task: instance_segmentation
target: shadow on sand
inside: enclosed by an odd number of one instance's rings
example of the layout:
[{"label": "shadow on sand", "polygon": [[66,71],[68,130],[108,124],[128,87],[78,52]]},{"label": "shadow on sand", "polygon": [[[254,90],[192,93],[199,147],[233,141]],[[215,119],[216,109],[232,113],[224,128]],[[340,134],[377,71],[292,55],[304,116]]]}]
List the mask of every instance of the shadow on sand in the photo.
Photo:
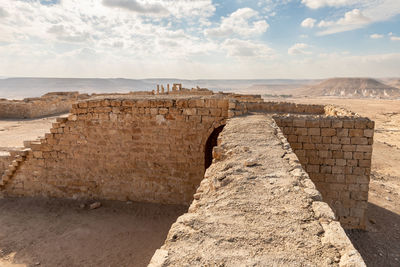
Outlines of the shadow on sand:
[{"label": "shadow on sand", "polygon": [[386,209],[371,203],[368,203],[368,214],[367,231],[353,230],[346,230],[346,232],[353,244],[362,256],[367,266],[389,266],[400,267],[400,215],[392,212]]},{"label": "shadow on sand", "polygon": [[[82,266],[147,266],[153,254],[163,243],[171,225],[177,218],[187,210],[186,206],[114,201],[102,201],[102,207],[91,211],[88,206],[80,207],[85,201],[74,200],[43,198],[7,198],[0,200],[0,267],[5,265],[1,262],[11,257],[10,266],[59,266],[63,267]],[[85,204],[94,203],[92,201]]]}]

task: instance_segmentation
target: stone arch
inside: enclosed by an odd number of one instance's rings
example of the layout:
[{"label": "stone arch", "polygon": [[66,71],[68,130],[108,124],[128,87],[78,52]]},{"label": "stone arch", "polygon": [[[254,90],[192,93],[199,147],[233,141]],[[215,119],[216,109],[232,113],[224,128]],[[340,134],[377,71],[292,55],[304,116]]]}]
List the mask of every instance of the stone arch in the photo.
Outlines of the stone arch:
[{"label": "stone arch", "polygon": [[212,153],[213,147],[217,145],[217,140],[219,135],[222,131],[225,125],[225,121],[220,121],[222,122],[215,122],[212,127],[211,127],[207,133],[206,138],[207,138],[203,143],[202,141],[203,146],[204,160],[204,171],[211,165],[212,161]]}]

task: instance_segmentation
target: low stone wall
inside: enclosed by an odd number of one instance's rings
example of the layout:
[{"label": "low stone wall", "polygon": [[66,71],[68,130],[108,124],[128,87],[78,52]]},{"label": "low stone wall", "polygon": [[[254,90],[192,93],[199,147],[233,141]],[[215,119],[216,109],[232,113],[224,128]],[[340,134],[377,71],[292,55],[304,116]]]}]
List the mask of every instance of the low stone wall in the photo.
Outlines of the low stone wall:
[{"label": "low stone wall", "polygon": [[280,115],[274,118],[289,142],[291,147],[298,157],[302,165],[321,193],[325,202],[329,204],[334,211],[345,228],[365,228],[369,186],[374,128],[374,122],[366,118],[354,117],[298,116],[289,115],[285,116]]},{"label": "low stone wall", "polygon": [[50,93],[37,98],[29,98],[22,100],[14,100],[0,99],[0,119],[3,118],[35,118],[52,115],[64,113],[68,113],[71,108],[72,104],[78,101],[79,99],[87,97],[87,95],[81,95],[77,92],[58,92],[54,93]]},{"label": "low stone wall", "polygon": [[171,228],[164,244],[154,255],[149,265],[150,267],[171,266],[344,266],[365,267],[365,263],[348,238],[328,205],[321,201],[321,197],[314,185],[302,168],[296,156],[270,115],[254,115],[229,119],[218,140],[218,147],[214,147],[214,162],[208,170],[195,195],[188,212],[178,218]]},{"label": "low stone wall", "polygon": [[293,103],[275,102],[249,102],[245,103],[246,109],[250,112],[257,112],[280,113],[288,113],[297,114],[295,113],[304,114],[325,114],[325,105],[315,105],[297,104]]},{"label": "low stone wall", "polygon": [[157,97],[143,97],[137,98],[124,96],[111,98],[99,98],[74,104],[69,117],[58,119],[49,133],[41,141],[24,143],[32,149],[23,162],[6,177],[5,192],[11,196],[24,196],[41,195],[59,197],[78,197],[141,201],[177,204],[189,204],[193,194],[202,178],[205,170],[205,144],[214,129],[224,124],[228,114],[228,99],[217,97],[183,97],[179,98]]},{"label": "low stone wall", "polygon": [[[44,139],[37,142],[25,142],[31,151],[18,166],[12,167],[7,177],[3,178],[5,190],[10,195],[43,195],[63,197],[79,196],[92,198],[125,199],[175,204],[190,203],[193,193],[203,176],[207,163],[207,140],[212,134],[213,130],[224,124],[226,119],[256,111],[273,114],[277,123],[287,138],[303,166],[322,194],[324,199],[334,210],[345,228],[364,228],[365,224],[374,126],[374,122],[343,109],[331,106],[313,105],[300,105],[289,103],[259,102],[259,96],[239,96],[231,94],[216,94],[212,96],[144,95],[125,94],[123,95],[103,95],[74,104],[68,119],[59,119]],[[298,115],[303,113],[316,115]]]}]

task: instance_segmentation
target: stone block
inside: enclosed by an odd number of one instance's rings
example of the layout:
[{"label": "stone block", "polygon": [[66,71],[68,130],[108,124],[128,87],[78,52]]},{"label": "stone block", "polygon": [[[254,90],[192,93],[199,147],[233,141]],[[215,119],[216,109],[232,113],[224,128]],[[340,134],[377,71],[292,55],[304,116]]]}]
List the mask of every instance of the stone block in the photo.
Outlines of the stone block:
[{"label": "stone block", "polygon": [[369,160],[359,160],[359,166],[362,167],[370,167],[371,165],[371,161]]},{"label": "stone block", "polygon": [[346,152],[347,150],[347,152],[352,151],[350,152],[356,151],[356,145],[343,145],[342,148],[342,150]]},{"label": "stone block", "polygon": [[336,159],[336,165],[339,166],[346,166],[347,163],[345,159]]},{"label": "stone block", "polygon": [[307,172],[310,173],[319,173],[320,171],[320,166],[318,165],[307,165]]},{"label": "stone block", "polygon": [[294,128],[294,133],[297,135],[307,136],[308,135],[308,131],[307,128]]},{"label": "stone block", "polygon": [[354,128],[359,129],[363,129],[367,128],[367,125],[369,121],[364,119],[359,119],[355,121],[355,125]]},{"label": "stone block", "polygon": [[332,169],[332,174],[344,174],[345,172],[345,168],[342,166],[333,166]]},{"label": "stone block", "polygon": [[352,137],[351,140],[351,144],[360,145],[368,145],[368,139],[363,137]]},{"label": "stone block", "polygon": [[374,130],[372,129],[364,129],[364,137],[368,137],[372,138],[374,135]]},{"label": "stone block", "polygon": [[349,129],[345,128],[339,128],[341,129],[337,129],[337,136],[346,137],[349,135]]},{"label": "stone block", "polygon": [[310,128],[319,128],[320,126],[320,121],[318,120],[306,120],[306,122],[305,127]]},{"label": "stone block", "polygon": [[315,136],[319,136],[321,135],[321,131],[320,128],[308,128],[308,135]]},{"label": "stone block", "polygon": [[329,136],[323,136],[322,142],[324,143],[322,144],[331,144],[331,137]]},{"label": "stone block", "polygon": [[357,144],[356,149],[355,151],[360,152],[365,152],[372,153],[372,146],[370,145],[358,145]]},{"label": "stone block", "polygon": [[360,129],[350,129],[349,132],[349,136],[352,137],[363,137],[364,133],[364,130]]},{"label": "stone block", "polygon": [[325,129],[321,129],[321,136],[335,136],[336,134],[336,129],[328,128],[323,128]]},{"label": "stone block", "polygon": [[342,128],[343,126],[343,121],[341,120],[332,120],[332,128]]},{"label": "stone block", "polygon": [[298,136],[298,142],[305,143],[315,143],[311,141],[313,140],[312,139],[311,136]]},{"label": "stone block", "polygon": [[343,123],[343,128],[351,129],[354,128],[354,120],[344,120]]},{"label": "stone block", "polygon": [[305,119],[294,119],[293,122],[293,126],[296,127],[302,127],[302,128],[306,127],[306,123]]},{"label": "stone block", "polygon": [[322,143],[322,136],[311,136],[311,142],[314,143]]},{"label": "stone block", "polygon": [[[332,121],[329,119],[324,119],[320,121],[320,127],[323,128],[331,128],[332,125]],[[323,134],[322,136],[324,136]]]},{"label": "stone block", "polygon": [[303,145],[303,149],[306,150],[314,150],[315,149],[315,145],[310,143],[304,143]]}]

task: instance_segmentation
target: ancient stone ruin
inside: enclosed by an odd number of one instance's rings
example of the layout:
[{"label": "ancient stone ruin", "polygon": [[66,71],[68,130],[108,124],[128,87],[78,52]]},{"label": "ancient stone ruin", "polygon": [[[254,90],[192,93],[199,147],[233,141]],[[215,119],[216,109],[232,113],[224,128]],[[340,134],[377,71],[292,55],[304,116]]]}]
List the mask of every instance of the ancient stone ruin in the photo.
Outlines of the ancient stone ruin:
[{"label": "ancient stone ruin", "polygon": [[26,98],[22,100],[16,100],[0,99],[0,119],[9,118],[23,118],[28,119],[41,117],[51,115],[65,113],[69,111],[73,103],[77,102],[79,100],[88,98],[88,94],[79,94],[79,92],[57,92],[53,93],[47,93],[41,97],[31,98]]},{"label": "ancient stone ruin", "polygon": [[[365,229],[374,127],[374,122],[350,112],[333,106],[264,102],[260,96],[215,93],[199,88],[183,90],[180,84],[171,88],[157,87],[157,93],[141,94],[99,95],[74,103],[67,118],[59,118],[45,138],[25,142],[25,149],[2,161],[9,161],[0,183],[1,193],[7,196],[38,196],[124,200],[173,204],[191,204],[188,213],[181,216],[172,227],[163,247],[155,253],[150,266],[203,265],[225,263],[229,265],[267,263],[285,264],[284,260],[296,259],[304,264],[325,265],[314,255],[316,250],[332,260],[332,264],[364,266],[360,256],[344,233],[343,228]],[[278,245],[287,239],[291,245],[284,249]],[[285,231],[292,231],[296,238],[290,239]],[[283,225],[267,223],[278,220]],[[226,226],[227,231],[217,229]],[[263,239],[269,233],[270,239]]]}]

